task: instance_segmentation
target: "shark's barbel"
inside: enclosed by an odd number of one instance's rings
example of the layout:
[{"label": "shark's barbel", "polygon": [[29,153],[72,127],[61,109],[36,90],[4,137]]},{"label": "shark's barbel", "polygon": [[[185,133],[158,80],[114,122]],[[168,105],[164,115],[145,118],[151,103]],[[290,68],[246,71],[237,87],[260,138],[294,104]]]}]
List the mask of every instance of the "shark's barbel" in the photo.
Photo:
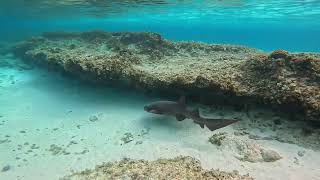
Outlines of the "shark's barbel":
[{"label": "shark's barbel", "polygon": [[201,117],[198,109],[192,110],[188,109],[186,105],[185,96],[181,96],[178,102],[170,101],[157,101],[145,106],[144,109],[145,111],[156,114],[168,115],[175,116],[178,121],[181,121],[187,118],[193,119],[194,123],[199,124],[201,128],[205,128],[203,127],[206,126],[212,131],[227,126],[236,122],[238,122],[238,120],[226,119],[209,119]]}]

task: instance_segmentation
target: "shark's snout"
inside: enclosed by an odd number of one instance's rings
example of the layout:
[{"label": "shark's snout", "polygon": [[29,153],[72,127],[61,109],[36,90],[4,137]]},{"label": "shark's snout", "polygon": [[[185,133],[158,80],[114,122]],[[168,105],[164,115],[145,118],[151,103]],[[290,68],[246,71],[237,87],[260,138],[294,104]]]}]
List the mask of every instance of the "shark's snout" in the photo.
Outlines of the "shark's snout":
[{"label": "shark's snout", "polygon": [[144,106],[144,110],[148,112],[149,111],[149,107],[148,106]]},{"label": "shark's snout", "polygon": [[146,105],[145,107],[144,105],[144,110],[147,112],[157,114],[159,114],[159,112],[154,108],[150,105]]}]

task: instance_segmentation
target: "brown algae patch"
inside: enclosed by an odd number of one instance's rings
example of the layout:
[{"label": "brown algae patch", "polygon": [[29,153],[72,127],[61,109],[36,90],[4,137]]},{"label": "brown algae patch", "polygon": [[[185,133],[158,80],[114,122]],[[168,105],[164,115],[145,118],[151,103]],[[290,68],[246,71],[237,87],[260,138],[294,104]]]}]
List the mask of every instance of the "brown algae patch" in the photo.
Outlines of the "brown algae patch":
[{"label": "brown algae patch", "polygon": [[153,161],[124,159],[120,161],[105,163],[101,165],[96,166],[95,169],[87,170],[80,172],[74,172],[70,175],[61,178],[61,180],[86,180],[93,179],[97,180],[110,179],[153,179],[183,179],[212,180],[250,180],[254,179],[247,175],[241,175],[236,171],[230,172],[226,172],[218,170],[206,170],[202,168],[199,161],[191,157],[186,157],[180,156],[173,159],[160,159]]}]

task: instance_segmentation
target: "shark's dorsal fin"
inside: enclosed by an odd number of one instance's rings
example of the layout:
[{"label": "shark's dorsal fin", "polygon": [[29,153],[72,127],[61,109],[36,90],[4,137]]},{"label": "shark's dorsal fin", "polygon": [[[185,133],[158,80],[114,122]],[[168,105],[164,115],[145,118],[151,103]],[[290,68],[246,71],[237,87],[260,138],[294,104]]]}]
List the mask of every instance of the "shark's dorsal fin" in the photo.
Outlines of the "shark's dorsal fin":
[{"label": "shark's dorsal fin", "polygon": [[178,99],[178,104],[182,105],[186,105],[186,100],[185,96],[180,96],[179,101]]}]

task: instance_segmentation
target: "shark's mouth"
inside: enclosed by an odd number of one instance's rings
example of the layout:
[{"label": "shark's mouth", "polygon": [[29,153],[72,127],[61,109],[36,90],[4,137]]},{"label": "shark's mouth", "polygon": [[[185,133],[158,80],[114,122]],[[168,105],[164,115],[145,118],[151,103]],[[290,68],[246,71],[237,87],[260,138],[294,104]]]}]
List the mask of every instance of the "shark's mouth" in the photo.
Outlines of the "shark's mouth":
[{"label": "shark's mouth", "polygon": [[157,110],[147,107],[144,108],[145,111],[150,113],[159,114],[159,112]]}]

